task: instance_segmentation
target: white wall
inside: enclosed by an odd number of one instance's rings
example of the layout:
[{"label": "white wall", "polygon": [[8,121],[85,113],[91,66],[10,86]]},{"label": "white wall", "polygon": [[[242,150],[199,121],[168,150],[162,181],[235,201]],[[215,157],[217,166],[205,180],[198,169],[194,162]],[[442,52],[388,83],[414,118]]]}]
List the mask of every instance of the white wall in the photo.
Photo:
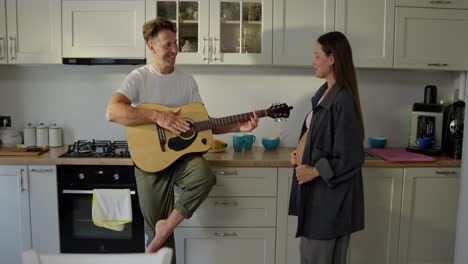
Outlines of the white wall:
[{"label": "white wall", "polygon": [[[105,108],[111,95],[134,66],[81,66],[59,65],[42,65],[40,66],[0,66],[0,115],[12,115],[13,127],[22,128],[27,121],[36,124],[43,122],[47,124],[56,123],[64,128],[64,141],[68,144],[78,139],[125,139],[124,127],[105,121]],[[283,135],[282,146],[295,146],[303,119],[311,107],[310,98],[324,81],[313,77],[312,68],[278,68],[223,66],[200,66],[198,67],[179,67],[184,71],[193,73],[198,83],[201,95],[211,116],[218,117],[248,112],[255,108],[264,109],[274,102],[282,101],[295,107],[289,120],[283,123],[275,123],[269,118],[262,119],[259,128],[253,132],[257,137]],[[438,99],[451,98],[457,74],[448,72],[399,71],[395,70],[358,70],[358,79],[366,129],[366,136],[383,136],[389,138],[389,146],[406,146],[412,102],[423,101],[424,87],[427,83],[438,85]],[[220,138],[231,143],[231,135],[221,135]]]}]

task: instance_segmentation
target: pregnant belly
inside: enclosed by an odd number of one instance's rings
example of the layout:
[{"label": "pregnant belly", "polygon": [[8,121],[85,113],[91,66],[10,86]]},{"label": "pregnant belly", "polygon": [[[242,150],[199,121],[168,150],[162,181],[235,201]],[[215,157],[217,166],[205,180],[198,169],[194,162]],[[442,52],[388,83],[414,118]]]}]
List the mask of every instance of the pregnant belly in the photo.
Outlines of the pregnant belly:
[{"label": "pregnant belly", "polygon": [[302,164],[302,160],[304,149],[304,148],[306,141],[308,133],[308,129],[302,136],[296,148],[296,165],[300,165]]}]

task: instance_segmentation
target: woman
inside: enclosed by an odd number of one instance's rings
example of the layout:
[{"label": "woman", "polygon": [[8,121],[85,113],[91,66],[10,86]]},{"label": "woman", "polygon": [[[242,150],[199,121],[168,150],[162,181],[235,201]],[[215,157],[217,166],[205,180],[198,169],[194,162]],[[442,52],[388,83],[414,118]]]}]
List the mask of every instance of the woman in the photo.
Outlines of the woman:
[{"label": "woman", "polygon": [[295,151],[291,152],[291,162],[295,167],[290,199],[289,214],[298,216],[298,225],[296,237],[300,237],[300,248],[301,264],[339,264],[346,263],[347,250],[351,233],[364,229],[364,206],[362,176],[361,170],[364,160],[363,140],[364,136],[364,129],[351,48],[346,37],[341,32],[329,32],[318,38],[314,50],[314,65],[316,77],[327,80],[320,88],[312,98],[312,110],[307,116],[303,126],[301,138]]}]

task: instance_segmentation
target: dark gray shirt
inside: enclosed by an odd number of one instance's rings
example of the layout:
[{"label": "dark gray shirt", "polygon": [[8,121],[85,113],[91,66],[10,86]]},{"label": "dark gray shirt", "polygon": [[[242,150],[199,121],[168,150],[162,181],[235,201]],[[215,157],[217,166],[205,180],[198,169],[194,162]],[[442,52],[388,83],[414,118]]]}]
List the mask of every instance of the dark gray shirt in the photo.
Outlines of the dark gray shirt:
[{"label": "dark gray shirt", "polygon": [[[302,163],[315,167],[319,171],[320,176],[311,181],[299,186],[295,177],[293,177],[290,200],[289,214],[298,216],[298,226],[296,236],[302,236],[312,239],[331,239],[357,231],[364,228],[364,200],[361,168],[364,162],[363,133],[359,116],[355,108],[351,93],[336,82],[319,105],[317,104],[327,88],[326,82],[312,98],[312,105],[313,115],[303,154]],[[301,135],[307,131],[304,123]]]}]

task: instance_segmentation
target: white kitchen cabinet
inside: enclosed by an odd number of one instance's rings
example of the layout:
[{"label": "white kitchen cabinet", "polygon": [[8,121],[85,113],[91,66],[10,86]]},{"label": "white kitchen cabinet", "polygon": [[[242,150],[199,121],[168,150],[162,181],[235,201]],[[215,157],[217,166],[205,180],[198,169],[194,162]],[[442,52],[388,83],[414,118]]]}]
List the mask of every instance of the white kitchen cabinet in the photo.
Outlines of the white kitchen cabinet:
[{"label": "white kitchen cabinet", "polygon": [[0,64],[20,64],[53,63],[61,63],[61,0],[0,0]]},{"label": "white kitchen cabinet", "polygon": [[274,0],[273,39],[273,64],[278,65],[288,65],[311,66],[313,62],[313,49],[317,38],[324,33],[334,30],[335,10],[335,0],[296,0],[292,1],[280,0]]},{"label": "white kitchen cabinet", "polygon": [[[151,0],[147,1],[146,16],[148,20],[159,16],[170,20],[176,24],[178,33],[179,49],[179,54],[177,58],[177,63],[182,64],[271,64],[272,42],[272,0],[193,0]],[[147,59],[151,61],[151,55],[147,50]]]},{"label": "white kitchen cabinet", "polygon": [[145,44],[142,33],[142,27],[145,22],[145,0],[99,0],[93,1],[71,0],[63,0],[63,7],[62,19],[63,31],[63,57],[68,58],[145,58]]},{"label": "white kitchen cabinet", "polygon": [[298,221],[296,216],[288,216],[289,202],[293,170],[292,168],[278,168],[278,180],[277,225],[276,248],[276,264],[296,264],[300,263],[299,248],[299,240],[301,239],[295,237]]},{"label": "white kitchen cabinet", "polygon": [[396,7],[395,46],[395,68],[435,69],[450,70],[464,70],[468,69],[468,53],[466,48],[468,45],[468,35],[466,30],[468,27],[468,10],[442,9],[418,8]]},{"label": "white kitchen cabinet", "polygon": [[57,187],[56,166],[52,165],[28,165],[29,175],[31,219],[31,227],[32,247],[37,253],[44,254],[56,254],[60,253],[59,232],[58,204],[57,195]]},{"label": "white kitchen cabinet", "polygon": [[[398,237],[402,188],[403,169],[393,168],[378,169],[374,168],[363,168],[363,179],[365,203],[365,230],[352,234],[348,254],[349,263],[354,264],[373,264],[378,263],[393,264],[397,264]],[[279,172],[277,231],[276,254],[276,264],[300,263],[299,250],[299,238],[295,238],[297,227],[297,216],[288,216],[290,188],[292,179],[292,168],[280,168]]]},{"label": "white kitchen cabinet", "polygon": [[356,67],[371,68],[393,68],[394,17],[394,8],[395,0],[337,0],[336,3],[335,29],[345,34],[350,42],[352,49],[354,62]]},{"label": "white kitchen cabinet", "polygon": [[[217,177],[217,182],[210,193],[208,198],[203,202],[190,219],[187,219],[180,224],[175,233],[177,263],[181,264],[228,264],[232,263],[255,264],[275,264],[275,243],[277,210],[277,180],[278,172],[277,168],[221,167],[214,167],[213,170]],[[176,191],[176,199],[180,193]]]},{"label": "white kitchen cabinet", "polygon": [[398,244],[398,235],[400,223],[400,215],[403,181],[403,168],[363,168],[363,179],[365,203],[365,230],[352,234],[349,247],[348,258],[350,264],[373,264],[377,263],[386,264],[397,264]]},{"label": "white kitchen cabinet", "polygon": [[429,263],[446,264],[453,263],[456,225],[458,205],[460,174],[460,168],[406,168],[405,173],[402,207],[402,215],[400,229],[400,237],[398,257],[398,264],[404,264]]},{"label": "white kitchen cabinet", "polygon": [[176,259],[178,264],[241,264],[275,264],[275,228],[177,228],[175,232],[176,242]]},{"label": "white kitchen cabinet", "polygon": [[468,9],[468,1],[466,0],[396,0],[396,6],[417,7],[438,8],[442,8],[463,9]]},{"label": "white kitchen cabinet", "polygon": [[30,225],[29,202],[27,167],[26,165],[0,165],[0,235],[0,254],[2,263],[15,264],[21,264],[22,260],[21,256],[23,250],[31,249],[31,236]]}]

